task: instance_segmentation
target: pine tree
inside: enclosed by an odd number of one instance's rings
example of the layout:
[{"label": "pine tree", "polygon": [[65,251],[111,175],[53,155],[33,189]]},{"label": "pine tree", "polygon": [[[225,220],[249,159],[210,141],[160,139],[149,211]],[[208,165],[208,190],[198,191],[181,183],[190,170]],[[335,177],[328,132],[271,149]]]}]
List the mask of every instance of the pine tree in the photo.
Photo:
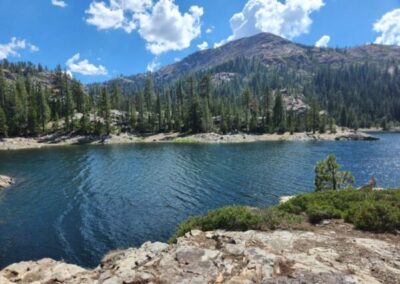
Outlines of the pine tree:
[{"label": "pine tree", "polygon": [[184,103],[185,105],[185,99],[186,95],[184,90],[183,85],[181,81],[179,81],[177,89],[177,104],[179,115],[180,116],[176,118],[179,130],[180,132],[181,128],[181,123],[185,121],[185,108]]},{"label": "pine tree", "polygon": [[319,107],[316,98],[313,97],[311,101],[311,105],[310,116],[312,131],[314,135],[317,130],[318,130],[319,126]]},{"label": "pine tree", "polygon": [[161,100],[159,92],[157,94],[156,104],[156,108],[158,123],[158,131],[161,132],[163,127],[162,124],[162,113]]},{"label": "pine tree", "polygon": [[6,115],[2,107],[0,105],[0,137],[7,137],[8,130],[7,121]]},{"label": "pine tree", "polygon": [[190,76],[188,79],[189,98],[190,104],[188,119],[187,123],[188,127],[193,133],[197,133],[201,131],[201,111],[200,106],[199,99],[195,90],[195,84],[196,84],[195,80],[193,76]]},{"label": "pine tree", "polygon": [[6,104],[6,93],[7,85],[4,77],[4,73],[2,68],[0,65],[0,107],[5,108]]},{"label": "pine tree", "polygon": [[85,109],[80,120],[80,132],[83,134],[89,134],[91,132],[90,119],[90,115]]},{"label": "pine tree", "polygon": [[202,119],[202,131],[207,133],[211,131],[212,129],[212,117],[209,108],[208,102],[205,98],[203,101]]},{"label": "pine tree", "polygon": [[135,130],[136,128],[137,118],[135,105],[133,104],[130,111],[130,118],[129,123],[131,130]]},{"label": "pine tree", "polygon": [[263,125],[264,131],[269,133],[272,132],[273,126],[272,128],[271,109],[271,105],[272,103],[271,92],[269,88],[268,87],[264,93],[264,98],[263,121]]},{"label": "pine tree", "polygon": [[85,111],[86,106],[87,102],[87,97],[83,89],[82,90],[82,85],[78,82],[77,81],[73,81],[71,85],[71,90],[74,102],[75,107],[76,105],[76,110],[81,113],[84,113]]},{"label": "pine tree", "polygon": [[28,133],[30,136],[34,136],[38,134],[39,129],[38,116],[36,107],[32,104],[30,104],[28,108],[28,116],[27,129]]},{"label": "pine tree", "polygon": [[67,89],[66,94],[64,106],[65,127],[66,132],[67,131],[71,131],[73,128],[73,122],[74,108],[74,104],[72,95],[69,89],[68,91]]},{"label": "pine tree", "polygon": [[344,127],[348,125],[347,112],[345,107],[342,107],[340,117],[340,123],[342,127]]},{"label": "pine tree", "polygon": [[334,155],[329,155],[326,159],[318,162],[315,168],[315,183],[316,191],[336,190],[346,188],[350,186],[354,183],[354,178],[350,172],[344,171],[340,171],[340,165],[338,164]]},{"label": "pine tree", "polygon": [[284,106],[282,98],[282,94],[278,93],[275,98],[275,102],[273,110],[273,118],[275,131],[279,133],[283,133],[286,131],[285,116]]},{"label": "pine tree", "polygon": [[23,135],[27,126],[28,113],[27,104],[27,100],[28,96],[24,82],[21,80],[17,80],[16,86],[14,94],[12,95],[14,98],[11,105],[12,111],[12,120],[11,124],[12,124],[13,133],[17,135]]},{"label": "pine tree", "polygon": [[121,91],[121,87],[115,82],[113,82],[112,87],[111,103],[111,107],[114,109],[120,110],[121,108],[121,104],[122,100],[121,95],[122,97]]},{"label": "pine tree", "polygon": [[140,92],[138,98],[139,116],[138,127],[140,132],[145,132],[147,128],[146,126],[145,115],[144,97],[142,92]]},{"label": "pine tree", "polygon": [[200,97],[204,100],[205,100],[208,105],[208,107],[210,110],[211,112],[212,102],[212,84],[211,77],[209,74],[205,74],[207,75],[204,75],[200,83]]},{"label": "pine tree", "polygon": [[154,88],[152,79],[149,77],[148,77],[145,82],[144,92],[144,96],[146,105],[146,109],[150,114],[151,110],[152,112],[153,104]]},{"label": "pine tree", "polygon": [[39,93],[37,94],[38,104],[37,102],[38,108],[38,118],[41,125],[42,130],[43,134],[45,132],[46,124],[50,118],[50,109],[49,105],[47,101],[48,93],[48,89],[46,88],[44,92],[41,87],[37,89]]},{"label": "pine tree", "polygon": [[173,124],[171,100],[171,93],[170,89],[167,93],[166,98],[166,102],[165,115],[167,127],[167,128],[170,133],[173,129]]},{"label": "pine tree", "polygon": [[250,114],[251,108],[250,110],[251,97],[251,93],[249,89],[246,89],[243,93],[242,95],[245,114],[245,131],[248,132],[249,132],[250,128]]},{"label": "pine tree", "polygon": [[104,120],[105,127],[105,131],[108,136],[111,132],[111,119],[110,104],[110,100],[109,95],[106,88],[104,86],[102,90],[101,105],[100,107],[101,111],[101,115]]}]

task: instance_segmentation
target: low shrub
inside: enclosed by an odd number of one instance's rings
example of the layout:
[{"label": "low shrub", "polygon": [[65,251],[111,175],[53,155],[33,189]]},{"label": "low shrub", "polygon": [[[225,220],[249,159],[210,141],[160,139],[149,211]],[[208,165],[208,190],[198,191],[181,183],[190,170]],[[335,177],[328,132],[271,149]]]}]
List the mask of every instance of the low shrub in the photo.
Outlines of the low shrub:
[{"label": "low shrub", "polygon": [[320,222],[325,219],[329,219],[344,218],[346,222],[353,223],[357,229],[379,232],[393,232],[400,229],[400,190],[385,190],[377,191],[348,189],[346,190],[309,193],[300,195],[293,198],[283,204],[264,209],[257,209],[244,206],[230,206],[210,211],[206,215],[202,216],[192,217],[178,226],[176,233],[171,239],[172,242],[178,237],[182,236],[193,229],[199,229],[205,231],[220,229],[235,231],[244,231],[252,229],[256,230],[283,229],[293,228],[295,224],[300,224],[307,218],[309,222],[315,224]]},{"label": "low shrub", "polygon": [[275,206],[273,207],[267,208],[261,211],[262,221],[262,229],[267,229],[271,230],[280,229],[287,229],[291,228],[295,225],[304,222],[305,220],[304,216],[292,214],[279,209],[279,208]]},{"label": "low shrub", "polygon": [[324,219],[344,218],[346,222],[352,223],[359,229],[380,232],[390,232],[395,230],[399,230],[400,200],[400,190],[383,190],[377,191],[348,189],[347,190],[335,191],[317,192],[300,195],[279,206],[279,209],[292,214],[305,214],[310,222],[315,224],[320,222]]},{"label": "low shrub", "polygon": [[194,229],[198,229],[204,231],[209,231],[219,229],[234,231],[244,231],[252,229],[260,229],[262,221],[260,210],[244,206],[229,206],[210,211],[203,216],[190,217],[189,219],[178,226],[176,233],[172,240],[182,236],[186,233]]},{"label": "low shrub", "polygon": [[345,220],[354,224],[356,228],[363,230],[378,232],[395,232],[396,230],[400,230],[400,204],[395,205],[391,202],[387,201],[375,201],[371,202],[366,202],[355,205],[348,213],[348,217],[347,215]]},{"label": "low shrub", "polygon": [[317,224],[326,219],[336,219],[341,218],[341,211],[337,209],[330,205],[326,205],[322,204],[321,205],[317,204],[312,204],[312,205],[308,207],[306,212],[308,219],[311,224]]}]

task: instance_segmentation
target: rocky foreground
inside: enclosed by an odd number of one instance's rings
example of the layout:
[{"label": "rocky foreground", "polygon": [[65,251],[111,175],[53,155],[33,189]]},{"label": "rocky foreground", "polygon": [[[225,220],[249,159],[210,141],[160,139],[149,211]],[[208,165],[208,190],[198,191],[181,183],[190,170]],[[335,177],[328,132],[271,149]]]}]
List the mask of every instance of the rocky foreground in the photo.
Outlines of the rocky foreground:
[{"label": "rocky foreground", "polygon": [[315,228],[310,231],[284,231],[262,232],[255,231],[239,232],[213,231],[209,232],[193,231],[178,239],[177,244],[170,245],[158,242],[154,243],[147,242],[139,248],[110,252],[95,269],[91,270],[49,259],[17,263],[4,268],[0,273],[0,283],[129,283],[304,283],[400,283],[400,236],[390,235],[377,235],[355,231],[347,224],[336,220],[327,225]]}]

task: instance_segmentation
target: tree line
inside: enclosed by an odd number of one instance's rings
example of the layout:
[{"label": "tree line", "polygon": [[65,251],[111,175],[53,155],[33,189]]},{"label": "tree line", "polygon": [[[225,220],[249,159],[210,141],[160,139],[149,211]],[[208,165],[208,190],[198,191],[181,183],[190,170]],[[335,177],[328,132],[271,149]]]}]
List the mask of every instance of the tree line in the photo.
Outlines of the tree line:
[{"label": "tree line", "polygon": [[[84,87],[80,82],[71,78],[58,66],[54,71],[29,63],[10,63],[4,60],[0,65],[0,136],[36,136],[50,133],[89,134],[101,135],[121,132],[144,133],[169,132],[173,131],[197,133],[206,132],[233,133],[241,132],[254,133],[275,133],[311,131],[316,132],[335,131],[335,125],[346,126],[352,128],[378,126],[387,127],[400,121],[400,68],[392,62],[385,62],[379,65],[366,63],[337,66],[312,66],[313,70],[308,70],[305,76],[305,66],[280,66],[267,68],[258,61],[239,58],[207,71],[183,76],[172,82],[159,82],[149,74],[137,88],[130,89],[118,80]],[[300,110],[288,107],[285,102],[288,96],[302,99],[307,105]],[[216,74],[224,75],[226,79],[220,79]]]}]

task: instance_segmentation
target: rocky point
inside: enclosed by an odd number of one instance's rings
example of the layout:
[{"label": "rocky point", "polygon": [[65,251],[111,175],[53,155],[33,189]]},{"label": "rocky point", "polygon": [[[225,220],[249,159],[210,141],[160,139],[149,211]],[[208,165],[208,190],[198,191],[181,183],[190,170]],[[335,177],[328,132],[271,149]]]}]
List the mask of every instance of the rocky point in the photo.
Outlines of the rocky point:
[{"label": "rocky point", "polygon": [[0,271],[0,283],[102,283],[106,284],[119,283],[270,283],[400,283],[400,237],[395,235],[377,235],[356,231],[351,226],[340,221],[329,221],[325,226],[313,227],[312,231],[295,230],[291,231],[282,230],[265,232],[257,231],[237,232],[217,231],[203,232],[195,230],[178,239],[177,244],[154,243],[148,242],[137,248],[114,251],[105,256],[98,267],[91,269],[85,269],[78,266],[48,259],[13,264]]}]

